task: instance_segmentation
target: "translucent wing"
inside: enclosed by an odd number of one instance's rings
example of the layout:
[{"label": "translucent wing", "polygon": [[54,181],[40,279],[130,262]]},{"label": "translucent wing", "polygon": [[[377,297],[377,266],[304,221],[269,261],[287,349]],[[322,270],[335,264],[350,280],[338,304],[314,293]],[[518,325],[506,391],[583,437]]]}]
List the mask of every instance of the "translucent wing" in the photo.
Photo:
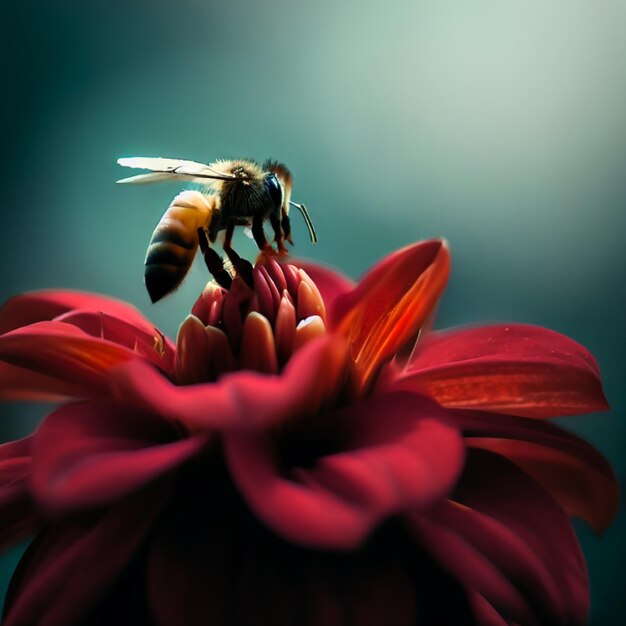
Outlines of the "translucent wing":
[{"label": "translucent wing", "polygon": [[237,180],[239,177],[215,167],[208,165],[188,160],[154,157],[129,157],[117,159],[118,164],[130,168],[151,170],[150,173],[133,176],[118,180],[117,183],[145,183],[156,182],[173,179],[186,180],[207,185],[212,180]]}]

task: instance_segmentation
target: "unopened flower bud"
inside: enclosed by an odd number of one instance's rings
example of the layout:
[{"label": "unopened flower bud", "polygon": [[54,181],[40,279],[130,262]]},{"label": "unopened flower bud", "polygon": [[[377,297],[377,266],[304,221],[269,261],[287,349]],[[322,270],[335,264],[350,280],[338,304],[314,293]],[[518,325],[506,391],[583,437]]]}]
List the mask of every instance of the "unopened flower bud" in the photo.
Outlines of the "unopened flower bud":
[{"label": "unopened flower bud", "polygon": [[183,384],[217,379],[223,373],[236,367],[275,374],[285,365],[295,350],[325,332],[325,309],[323,300],[314,282],[304,271],[292,265],[279,263],[271,257],[262,255],[252,271],[251,285],[237,275],[228,291],[212,282],[208,284],[192,308],[193,321],[186,320],[181,327],[178,339],[180,353],[177,359],[178,381]]}]

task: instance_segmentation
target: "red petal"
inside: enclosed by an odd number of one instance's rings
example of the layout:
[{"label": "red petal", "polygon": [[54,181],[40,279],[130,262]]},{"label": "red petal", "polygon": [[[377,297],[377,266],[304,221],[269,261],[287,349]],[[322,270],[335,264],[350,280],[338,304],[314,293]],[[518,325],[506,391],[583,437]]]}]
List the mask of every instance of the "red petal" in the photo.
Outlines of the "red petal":
[{"label": "red petal", "polygon": [[[313,281],[318,289],[326,306],[326,310],[330,311],[332,304],[337,298],[354,290],[357,284],[349,278],[339,273],[334,270],[319,264],[300,260],[287,257],[284,262],[291,264],[298,268],[303,269]],[[329,324],[334,324],[333,320],[329,318]]]},{"label": "red petal", "polygon": [[0,400],[22,400],[40,402],[58,402],[68,398],[80,396],[83,392],[80,386],[67,381],[63,381],[53,377],[39,374],[27,369],[0,362]]},{"label": "red petal", "polygon": [[549,423],[532,419],[475,411],[450,411],[463,432],[468,445],[493,451],[512,460],[532,476],[555,498],[568,514],[582,517],[598,532],[607,528],[616,515],[619,502],[619,488],[617,480],[609,464],[604,457],[587,442]]},{"label": "red petal", "polygon": [[4,626],[20,626],[26,624],[39,624],[43,626],[82,623],[83,616],[92,609],[119,577],[140,546],[169,492],[168,485],[160,484],[136,497],[121,501],[100,514],[74,518],[65,523],[60,523],[44,533],[30,546],[22,560],[7,592]]},{"label": "red petal", "polygon": [[115,392],[119,399],[144,406],[149,411],[167,418],[180,420],[190,429],[245,430],[258,430],[302,414],[314,414],[320,406],[332,403],[345,384],[346,372],[346,358],[345,343],[332,336],[325,336],[306,345],[291,358],[282,374],[274,376],[247,371],[241,371],[225,375],[218,382],[180,387],[174,385],[145,363],[134,361],[114,372]]},{"label": "red petal", "polygon": [[540,444],[511,440],[472,438],[467,440],[470,446],[492,451],[513,461],[545,488],[568,514],[583,518],[598,532],[605,530],[615,518],[619,502],[619,488],[615,476],[574,456],[571,452],[547,448]]},{"label": "red petal", "polygon": [[131,360],[139,358],[137,354],[123,346],[90,336],[74,325],[51,321],[35,323],[0,336],[0,359],[19,367],[35,372],[35,379],[29,379],[24,373],[24,379],[17,375],[18,389],[32,388],[41,375],[60,380],[59,389],[45,387],[45,391],[64,393],[68,390],[67,383],[80,389],[84,397],[106,392],[106,376],[112,367]]},{"label": "red petal", "polygon": [[117,499],[173,469],[198,452],[206,442],[206,437],[196,437],[180,440],[173,425],[151,415],[143,413],[135,408],[107,401],[90,401],[67,405],[53,412],[43,423],[36,433],[33,448],[32,486],[34,495],[49,513],[65,512],[69,510],[100,505]]},{"label": "red petal", "polygon": [[[428,512],[428,519],[458,536],[451,541],[460,541],[483,556],[484,562],[480,565],[466,561],[461,567],[466,566],[466,580],[472,581],[472,586],[490,597],[490,604],[510,610],[509,603],[521,607],[522,614],[516,618],[526,624],[528,608],[551,623],[566,623],[568,608],[557,583],[558,572],[550,571],[540,554],[536,553],[520,536],[499,520],[456,502],[449,501]],[[480,572],[487,575],[481,580]],[[462,559],[460,552],[455,558]]]},{"label": "red petal", "polygon": [[383,362],[393,356],[407,341],[415,336],[433,310],[446,284],[450,266],[450,257],[447,243],[442,240],[431,240],[406,247],[385,258],[367,273],[353,291],[336,299],[330,311],[330,317],[334,322],[333,329],[347,338],[353,359],[357,367],[361,384],[365,385]]},{"label": "red petal", "polygon": [[494,608],[506,623],[515,622],[526,624],[584,624],[588,608],[588,580],[582,556],[574,534],[564,514],[536,483],[504,459],[485,452],[471,451],[454,503],[439,506],[427,513],[413,516],[411,521],[420,539],[443,565],[459,578],[472,593],[477,593]]},{"label": "red petal", "polygon": [[354,424],[349,449],[319,458],[313,468],[296,468],[287,475],[281,473],[275,444],[268,434],[230,434],[225,437],[226,456],[233,478],[252,509],[264,522],[289,541],[312,547],[349,549],[359,545],[376,525],[388,516],[408,508],[423,508],[442,497],[452,488],[463,464],[463,444],[458,432],[445,421],[446,417],[440,407],[425,399],[417,399],[413,394],[392,394],[373,398],[329,417],[332,422],[346,422]]},{"label": "red petal", "polygon": [[22,439],[5,443],[0,445],[0,489],[10,486],[13,483],[29,476],[30,470],[32,441],[33,437],[30,436]]},{"label": "red petal", "polygon": [[538,418],[555,417],[609,409],[603,393],[597,363],[587,350],[572,340],[558,333],[536,326],[514,324],[432,333],[421,341],[400,381],[401,388],[414,388],[433,397],[442,405],[455,408],[475,408]]},{"label": "red petal", "polygon": [[[562,595],[563,605],[569,616],[562,623],[575,624],[585,624],[589,606],[589,586],[588,575],[583,556],[575,534],[564,512],[541,487],[507,460],[489,453],[478,450],[468,452],[468,469],[460,483],[455,498],[462,504],[500,521],[505,526],[517,533],[528,546],[537,553],[549,570]],[[491,483],[492,489],[485,488]]]},{"label": "red petal", "polygon": [[41,321],[50,320],[71,310],[80,309],[95,312],[102,312],[124,320],[129,323],[150,332],[151,325],[136,308],[122,301],[86,292],[53,290],[43,290],[17,296],[8,300],[0,310],[0,334],[4,333],[22,326]]},{"label": "red petal", "polygon": [[578,450],[576,445],[565,445],[563,450],[547,447],[543,444],[524,441],[472,437],[466,440],[469,446],[492,451],[513,461],[545,488],[569,515],[580,517],[592,526],[596,532],[602,532],[614,521],[619,505],[619,486],[616,478],[606,460],[586,442],[579,440],[581,446],[587,446],[588,450]]},{"label": "red petal", "polygon": [[[470,539],[464,536],[467,531],[461,526],[459,521],[452,522],[450,512],[443,506],[439,506],[429,514],[421,516],[415,515],[411,516],[411,523],[420,542],[433,553],[436,559],[462,582],[468,589],[469,595],[476,593],[486,599],[498,614],[502,616],[507,624],[512,620],[530,626],[538,626],[539,623],[525,597],[517,587],[520,577],[518,572],[513,581],[509,580],[511,568],[507,567],[504,572],[498,570],[499,562],[493,563],[489,557],[492,548],[498,557],[500,552],[508,555],[518,567],[523,564],[525,569],[530,569],[520,554],[516,554],[514,548],[503,546],[505,530],[493,524],[483,529],[483,533],[493,532],[492,545],[487,547],[487,555],[483,554],[485,541],[476,546],[470,533]],[[465,520],[470,532],[476,530]],[[471,516],[466,513],[465,517],[471,520]],[[523,550],[515,545],[519,553]]]},{"label": "red petal", "polygon": [[133,351],[167,373],[171,372],[176,348],[173,343],[153,326],[137,326],[124,320],[108,314],[82,310],[74,310],[57,317],[55,321],[71,324],[76,326],[91,336],[109,341],[124,346]]},{"label": "red petal", "polygon": [[33,531],[39,520],[29,494],[28,485],[31,462],[30,452],[32,436],[24,439],[0,445],[0,512],[0,547],[5,547],[23,538]]}]

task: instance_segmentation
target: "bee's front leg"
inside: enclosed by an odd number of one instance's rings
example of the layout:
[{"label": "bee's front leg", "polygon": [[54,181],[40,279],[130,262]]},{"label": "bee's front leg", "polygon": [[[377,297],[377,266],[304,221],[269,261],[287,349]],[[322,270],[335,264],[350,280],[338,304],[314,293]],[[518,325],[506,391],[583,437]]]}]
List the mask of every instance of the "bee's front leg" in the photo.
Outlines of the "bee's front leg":
[{"label": "bee's front leg", "polygon": [[273,213],[270,216],[270,222],[274,232],[277,249],[279,255],[284,255],[289,254],[287,250],[284,243],[284,236],[280,221],[277,215]]},{"label": "bee's front leg", "polygon": [[215,250],[210,247],[208,235],[204,228],[198,228],[198,234],[199,246],[208,270],[215,279],[217,283],[228,291],[232,283],[232,278],[224,266],[223,260]]},{"label": "bee's front leg", "polygon": [[265,235],[263,227],[264,215],[255,215],[252,224],[252,233],[259,250],[269,255],[276,255],[276,252],[268,242]]},{"label": "bee's front leg", "polygon": [[290,219],[288,215],[284,214],[281,221],[281,227],[285,240],[289,242],[292,246],[294,243],[291,234],[291,228]]},{"label": "bee's front leg", "polygon": [[229,222],[224,238],[223,247],[225,252],[237,273],[244,281],[248,286],[253,287],[253,269],[250,262],[240,257],[232,248],[231,244],[235,226],[234,222]]}]

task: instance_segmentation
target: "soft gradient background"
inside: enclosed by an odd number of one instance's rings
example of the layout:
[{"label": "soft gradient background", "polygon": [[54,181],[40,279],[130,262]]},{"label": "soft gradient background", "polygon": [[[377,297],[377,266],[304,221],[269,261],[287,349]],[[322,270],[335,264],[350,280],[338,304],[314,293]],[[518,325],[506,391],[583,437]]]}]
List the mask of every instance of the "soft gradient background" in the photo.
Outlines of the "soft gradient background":
[{"label": "soft gradient background", "polygon": [[[3,5],[0,37],[3,96],[1,168],[0,301],[18,292],[45,287],[90,289],[131,301],[172,337],[208,276],[198,263],[177,295],[152,307],[142,284],[143,260],[150,233],[179,186],[121,187],[113,182],[129,172],[115,166],[116,157],[132,155],[171,156],[208,161],[218,157],[274,157],[285,161],[295,172],[295,200],[307,202],[321,241],[313,248],[297,215],[293,218],[298,253],[357,275],[386,252],[420,238],[443,235],[452,242],[454,274],[439,312],[440,327],[478,321],[520,321],[544,325],[568,334],[590,348],[599,360],[614,413],[564,421],[593,442],[611,461],[624,485],[626,442],[624,364],[626,133],[626,4],[623,0],[417,1],[373,2],[214,0],[34,1]],[[592,625],[626,624],[623,600],[626,520],[623,511],[615,525],[600,539],[582,525],[577,526],[589,564],[592,583]],[[5,440],[28,432],[50,407],[2,405],[0,433]],[[0,557],[0,592],[2,596],[20,549]],[[252,258],[254,245],[238,234],[237,249]]]}]

